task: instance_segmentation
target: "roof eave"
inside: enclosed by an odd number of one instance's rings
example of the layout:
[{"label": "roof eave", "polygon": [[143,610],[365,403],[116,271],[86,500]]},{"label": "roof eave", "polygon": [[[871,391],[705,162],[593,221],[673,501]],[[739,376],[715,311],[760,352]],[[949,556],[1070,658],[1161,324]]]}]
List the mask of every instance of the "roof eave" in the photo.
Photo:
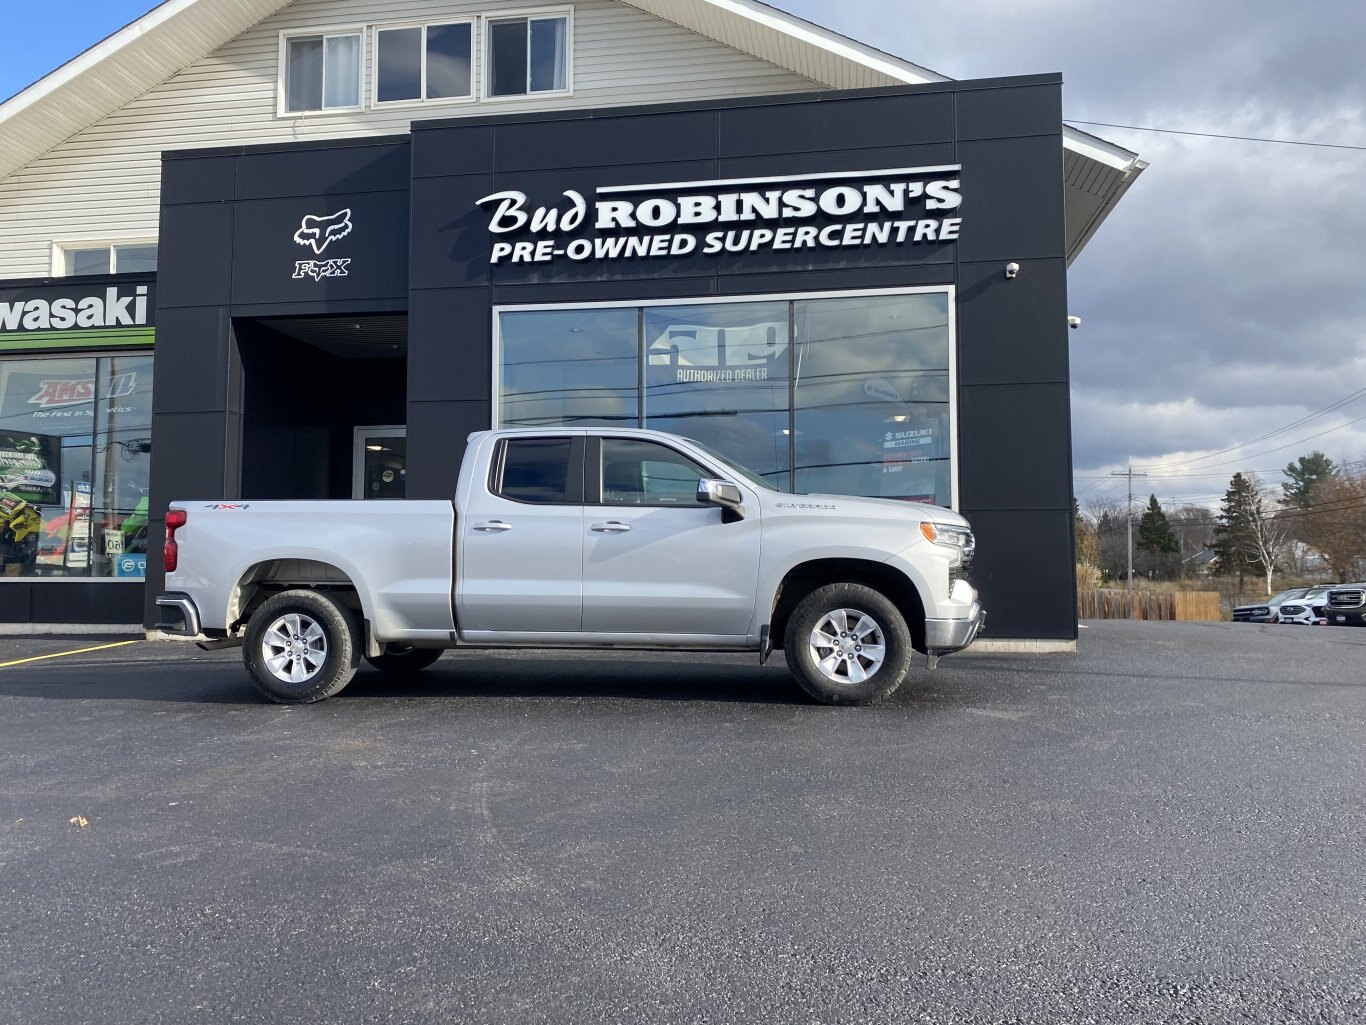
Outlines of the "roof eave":
[{"label": "roof eave", "polygon": [[287,4],[290,0],[238,0],[206,5],[206,0],[168,0],[0,104],[0,125],[5,144],[0,149],[0,182],[44,154],[109,115]]},{"label": "roof eave", "polygon": [[1140,175],[1150,165],[1145,161],[1136,158],[1132,165],[1126,172],[1120,184],[1107,198],[1103,205],[1097,210],[1076,240],[1069,244],[1066,259],[1069,267],[1100,227]]}]

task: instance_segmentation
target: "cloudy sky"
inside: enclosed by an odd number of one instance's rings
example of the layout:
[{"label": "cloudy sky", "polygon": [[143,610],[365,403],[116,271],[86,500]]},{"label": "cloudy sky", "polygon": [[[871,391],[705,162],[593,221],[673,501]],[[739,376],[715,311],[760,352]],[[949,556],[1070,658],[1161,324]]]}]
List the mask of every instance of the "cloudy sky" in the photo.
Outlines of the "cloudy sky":
[{"label": "cloudy sky", "polygon": [[[1366,458],[1366,188],[1366,152],[1217,140],[1104,128],[1086,128],[1143,155],[1152,164],[1071,268],[1069,308],[1084,324],[1072,334],[1074,453],[1078,495],[1123,494],[1124,483],[1107,475],[1130,462],[1151,474],[1139,487],[1168,498],[1216,504],[1234,470],[1253,470],[1273,484],[1287,461],[1317,448],[1342,461]],[[1366,7],[1360,0],[1318,0],[1305,6],[1276,0],[1157,0],[1125,5],[1082,0],[778,0],[777,6],[957,79],[1062,71],[1065,116],[1075,120],[1366,146],[1366,76],[1360,71]],[[10,95],[152,6],[147,0],[68,0],[60,4],[15,4],[0,39],[0,96]]]},{"label": "cloudy sky", "polygon": [[[1288,461],[1315,448],[1347,461],[1366,457],[1366,408],[1366,395],[1288,430],[1281,430],[1366,386],[1366,152],[1215,140],[1101,128],[1085,128],[1135,151],[1152,164],[1071,268],[1069,309],[1084,320],[1072,340],[1074,459],[1078,495],[1123,494],[1124,482],[1107,476],[1130,461],[1151,475],[1135,486],[1169,497],[1216,503],[1235,470],[1255,470],[1272,483]],[[1361,71],[1360,42],[1366,38],[1366,5],[1357,0],[1321,0],[1309,6],[1267,0],[1156,0],[1124,5],[1081,0],[958,0],[950,5],[880,0],[779,0],[778,6],[958,79],[1054,71],[1064,74],[1064,116],[1087,121],[1366,146],[1366,78]]]}]

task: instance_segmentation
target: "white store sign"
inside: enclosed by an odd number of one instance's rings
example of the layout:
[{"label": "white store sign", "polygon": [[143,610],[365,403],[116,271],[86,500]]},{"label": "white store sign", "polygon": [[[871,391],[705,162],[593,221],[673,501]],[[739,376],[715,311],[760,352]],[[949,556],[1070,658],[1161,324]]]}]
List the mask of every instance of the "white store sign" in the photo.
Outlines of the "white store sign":
[{"label": "white store sign", "polygon": [[[957,241],[961,226],[960,165],[934,166],[796,176],[599,187],[592,204],[578,191],[566,190],[557,206],[532,206],[524,192],[508,190],[482,197],[477,204],[490,210],[489,231],[494,237],[489,263],[536,264],[565,259],[576,261],[790,250],[881,247]],[[802,223],[820,218],[823,224]]]}]

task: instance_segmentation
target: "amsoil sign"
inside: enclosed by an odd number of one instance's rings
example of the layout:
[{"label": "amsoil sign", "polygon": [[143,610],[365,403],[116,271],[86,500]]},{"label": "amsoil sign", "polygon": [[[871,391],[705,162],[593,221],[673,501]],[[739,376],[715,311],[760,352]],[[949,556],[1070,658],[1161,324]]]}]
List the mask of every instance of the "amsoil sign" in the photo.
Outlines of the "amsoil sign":
[{"label": "amsoil sign", "polygon": [[960,164],[811,175],[599,187],[591,203],[578,191],[566,190],[552,206],[535,206],[524,192],[511,190],[494,193],[476,201],[490,212],[488,229],[494,237],[489,263],[548,263],[560,258],[576,261],[813,249],[841,249],[896,246],[957,241],[961,226]]}]

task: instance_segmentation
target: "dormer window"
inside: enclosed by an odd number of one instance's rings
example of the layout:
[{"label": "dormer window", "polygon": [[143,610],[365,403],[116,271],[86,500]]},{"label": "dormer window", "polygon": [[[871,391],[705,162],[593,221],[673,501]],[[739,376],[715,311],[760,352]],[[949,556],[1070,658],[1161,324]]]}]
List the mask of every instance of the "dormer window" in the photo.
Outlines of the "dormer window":
[{"label": "dormer window", "polygon": [[282,42],[284,69],[284,112],[291,113],[353,109],[361,107],[362,31],[350,31],[286,36]]},{"label": "dormer window", "polygon": [[472,97],[472,62],[473,26],[470,21],[452,23],[378,28],[376,32],[375,100],[377,104],[431,100],[467,99]]},{"label": "dormer window", "polygon": [[570,91],[570,22],[567,14],[495,18],[488,21],[486,50],[488,67],[487,94],[491,97],[505,97]]},{"label": "dormer window", "polygon": [[280,34],[277,116],[285,118],[432,103],[444,104],[525,97],[567,95],[572,92],[573,10],[563,6],[430,22],[396,22],[286,31]]}]

